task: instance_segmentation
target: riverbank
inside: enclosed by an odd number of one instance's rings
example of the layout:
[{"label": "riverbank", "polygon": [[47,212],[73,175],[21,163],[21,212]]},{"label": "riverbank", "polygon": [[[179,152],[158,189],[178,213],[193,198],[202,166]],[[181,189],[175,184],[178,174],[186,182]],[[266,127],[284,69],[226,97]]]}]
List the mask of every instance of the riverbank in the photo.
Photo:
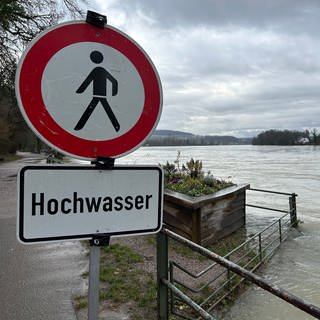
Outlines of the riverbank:
[{"label": "riverbank", "polygon": [[[107,319],[111,320],[130,319],[135,320],[150,319],[156,319],[157,315],[157,301],[156,280],[157,276],[156,255],[156,235],[146,235],[142,236],[135,236],[116,238],[111,239],[110,247],[101,247],[100,297],[100,309],[99,320]],[[208,267],[212,262],[184,246],[169,240],[169,256],[173,258],[175,262],[196,273]],[[225,255],[244,241],[244,230],[240,230],[209,248],[220,255]],[[87,320],[87,296],[79,296],[75,298],[75,307],[77,311],[78,320]],[[210,273],[198,280],[193,280],[193,285],[200,286],[209,281],[214,277],[221,273],[222,269],[215,269],[214,273]],[[190,277],[185,274],[179,274],[179,280],[186,283],[190,283]],[[90,251],[87,242],[85,242],[86,250]],[[86,282],[88,279],[88,275],[86,272],[85,276]],[[121,316],[116,315],[118,312]]]},{"label": "riverbank", "polygon": [[[141,148],[128,156],[118,161],[122,164],[151,164],[162,163],[164,158],[173,162],[179,149],[181,153],[181,162],[186,161],[192,157],[203,160],[204,170],[209,170],[216,177],[230,177],[236,183],[249,183],[254,188],[286,192],[294,192],[298,195],[297,199],[298,219],[304,222],[300,227],[304,233],[292,241],[286,242],[284,249],[280,249],[274,257],[266,272],[267,279],[274,280],[282,286],[289,289],[294,288],[293,292],[317,305],[320,305],[320,295],[318,275],[320,256],[320,252],[317,248],[319,240],[320,220],[320,200],[318,187],[320,179],[320,149],[316,146],[254,146],[221,146]],[[277,305],[270,301],[271,294],[265,293],[258,298],[257,291],[252,291],[246,300],[236,302],[238,307],[234,314],[234,319],[256,319],[259,314],[259,320],[272,319],[304,319],[305,315],[301,316],[301,311],[276,298]],[[247,215],[253,221],[259,221],[265,228],[271,222],[274,217],[271,213],[254,210],[248,210]],[[273,199],[273,207],[281,207],[277,199]],[[292,251],[286,256],[287,245],[292,246]],[[259,201],[263,205],[266,199],[260,196]],[[275,266],[279,263],[282,268],[282,272]]]}]

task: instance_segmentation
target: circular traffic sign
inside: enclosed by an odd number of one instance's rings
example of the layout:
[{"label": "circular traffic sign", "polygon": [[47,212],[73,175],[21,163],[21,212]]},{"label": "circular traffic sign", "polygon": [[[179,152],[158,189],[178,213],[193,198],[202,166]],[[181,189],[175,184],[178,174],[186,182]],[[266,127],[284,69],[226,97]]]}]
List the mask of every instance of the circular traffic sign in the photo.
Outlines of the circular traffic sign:
[{"label": "circular traffic sign", "polygon": [[120,157],[138,148],[150,135],[159,121],[162,109],[162,91],[159,76],[151,60],[141,47],[127,35],[109,25],[102,29],[84,22],[68,22],[48,29],[33,40],[23,55],[18,65],[16,77],[16,95],[20,109],[26,121],[32,130],[46,143],[62,153],[79,158],[91,160],[99,157]]}]

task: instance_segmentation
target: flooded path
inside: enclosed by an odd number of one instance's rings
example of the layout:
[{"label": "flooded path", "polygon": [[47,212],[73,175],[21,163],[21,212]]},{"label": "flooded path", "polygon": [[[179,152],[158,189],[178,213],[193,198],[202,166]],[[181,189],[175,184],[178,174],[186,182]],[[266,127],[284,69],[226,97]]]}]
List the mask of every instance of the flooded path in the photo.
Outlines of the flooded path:
[{"label": "flooded path", "polygon": [[[318,306],[320,305],[320,279],[319,266],[320,256],[319,252],[320,234],[320,224],[302,224],[299,228],[301,233],[293,232],[291,238],[282,245],[267,265],[261,272],[264,277],[274,283],[288,290],[298,296]],[[237,301],[223,319],[228,320],[236,319],[239,320],[267,320],[288,319],[292,320],[311,319],[315,318],[259,288],[252,285]]]}]

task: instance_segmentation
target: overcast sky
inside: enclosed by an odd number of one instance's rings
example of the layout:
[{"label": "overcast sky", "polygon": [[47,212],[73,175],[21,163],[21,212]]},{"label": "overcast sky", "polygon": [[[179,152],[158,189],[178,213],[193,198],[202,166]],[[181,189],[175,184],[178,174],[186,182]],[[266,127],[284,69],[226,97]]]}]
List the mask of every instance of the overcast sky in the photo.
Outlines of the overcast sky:
[{"label": "overcast sky", "polygon": [[138,42],[150,56],[158,71],[162,82],[164,102],[162,116],[157,128],[191,132],[195,134],[232,135],[239,137],[254,136],[266,129],[291,129],[299,130],[320,128],[320,0],[147,0],[90,0],[90,9],[107,15],[109,24],[122,30]]}]

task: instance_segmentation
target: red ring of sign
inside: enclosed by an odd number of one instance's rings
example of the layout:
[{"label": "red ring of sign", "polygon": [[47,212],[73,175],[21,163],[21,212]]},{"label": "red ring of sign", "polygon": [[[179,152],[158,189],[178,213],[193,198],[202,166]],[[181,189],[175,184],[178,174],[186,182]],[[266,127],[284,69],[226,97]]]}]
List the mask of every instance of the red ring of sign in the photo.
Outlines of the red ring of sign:
[{"label": "red ring of sign", "polygon": [[[46,32],[29,48],[21,62],[18,87],[20,99],[19,104],[29,125],[38,135],[55,148],[64,153],[81,158],[94,159],[98,156],[109,157],[115,157],[127,154],[143,143],[156,125],[160,117],[162,106],[162,94],[160,81],[152,64],[144,52],[129,38],[115,29],[109,27],[99,29],[86,23],[79,22],[60,25]],[[41,81],[44,70],[50,59],[60,50],[67,46],[79,42],[94,42],[107,45],[117,50],[127,57],[135,67],[141,78],[143,83],[145,98],[142,114],[135,125],[127,132],[120,136],[110,140],[95,141],[79,138],[64,130],[49,114],[43,100],[41,90]]]}]

